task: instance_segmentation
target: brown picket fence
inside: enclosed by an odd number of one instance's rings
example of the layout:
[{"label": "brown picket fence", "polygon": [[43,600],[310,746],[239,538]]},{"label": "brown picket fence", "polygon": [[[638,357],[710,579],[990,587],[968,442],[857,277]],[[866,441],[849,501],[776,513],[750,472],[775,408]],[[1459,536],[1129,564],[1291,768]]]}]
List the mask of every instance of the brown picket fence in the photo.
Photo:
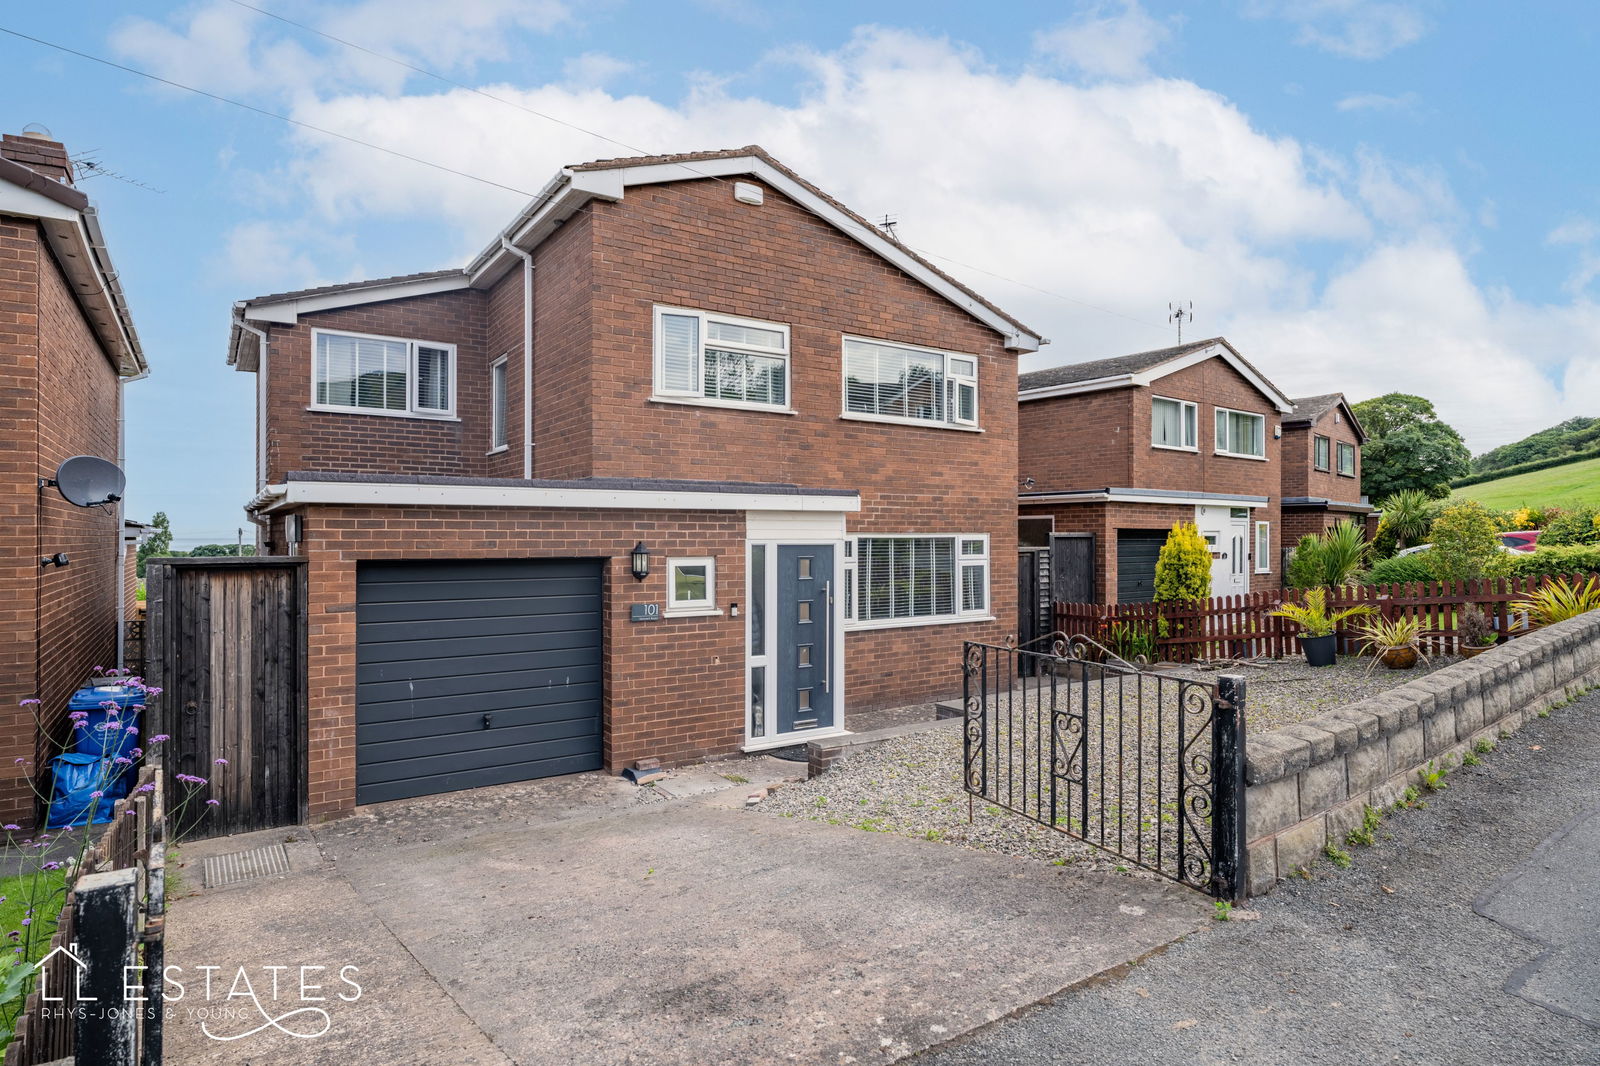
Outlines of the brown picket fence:
[{"label": "brown picket fence", "polygon": [[[1182,662],[1224,659],[1278,658],[1299,653],[1296,624],[1270,613],[1284,603],[1304,600],[1302,591],[1286,589],[1181,603],[1094,604],[1054,603],[1054,628],[1070,636],[1085,635],[1108,647],[1114,645],[1113,628],[1119,623],[1155,635],[1159,660]],[[1513,605],[1552,580],[1583,584],[1596,575],[1583,574],[1563,577],[1526,577],[1370,586],[1348,586],[1328,590],[1329,611],[1360,604],[1373,606],[1384,619],[1413,618],[1422,623],[1421,649],[1430,656],[1459,653],[1458,611],[1469,603],[1482,609],[1504,641],[1536,628],[1524,612],[1515,611]],[[1340,653],[1358,653],[1361,643],[1356,619],[1338,629]]]}]

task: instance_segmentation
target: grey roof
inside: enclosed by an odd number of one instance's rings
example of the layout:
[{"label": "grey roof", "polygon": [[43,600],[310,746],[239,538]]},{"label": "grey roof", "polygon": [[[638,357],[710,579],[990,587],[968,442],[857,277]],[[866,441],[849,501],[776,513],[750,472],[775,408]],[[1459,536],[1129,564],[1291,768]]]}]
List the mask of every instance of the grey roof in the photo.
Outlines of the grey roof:
[{"label": "grey roof", "polygon": [[528,479],[316,471],[289,471],[284,480],[291,482],[327,482],[373,484],[446,485],[564,489],[586,489],[600,491],[686,491],[729,494],[756,493],[772,495],[791,495],[855,497],[860,493],[853,489],[807,487],[784,483],[743,482],[640,478]]},{"label": "grey roof", "polygon": [[1226,342],[1219,336],[1171,347],[1114,357],[1075,363],[1019,375],[1019,389],[1024,390],[1049,387],[1108,377],[1113,377],[1142,372],[1213,345]]},{"label": "grey roof", "polygon": [[1366,439],[1365,431],[1343,393],[1331,393],[1291,399],[1295,411],[1283,421],[1285,425],[1311,425],[1338,406],[1343,405],[1357,434],[1359,440],[1364,443]]},{"label": "grey roof", "polygon": [[414,281],[418,281],[453,276],[464,276],[464,270],[453,268],[336,284],[257,296],[243,301],[248,304],[279,301]]},{"label": "grey roof", "polygon": [[1059,499],[1065,497],[1080,497],[1089,498],[1105,494],[1149,497],[1156,498],[1176,498],[1202,500],[1270,502],[1270,497],[1240,494],[1227,494],[1206,492],[1194,490],[1174,490],[1128,487],[1107,487],[1105,488],[1061,490],[1042,490],[1019,493],[1019,502],[1027,502],[1031,499],[1040,498]]},{"label": "grey roof", "polygon": [[1322,509],[1358,512],[1366,512],[1374,510],[1370,503],[1363,501],[1340,501],[1322,497],[1286,497],[1281,500],[1281,506],[1286,509]]}]

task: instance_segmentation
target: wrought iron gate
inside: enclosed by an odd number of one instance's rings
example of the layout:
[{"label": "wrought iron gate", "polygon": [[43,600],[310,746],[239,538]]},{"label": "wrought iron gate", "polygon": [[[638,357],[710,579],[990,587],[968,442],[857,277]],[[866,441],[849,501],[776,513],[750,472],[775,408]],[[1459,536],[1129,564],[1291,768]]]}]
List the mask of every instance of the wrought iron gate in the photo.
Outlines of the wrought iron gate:
[{"label": "wrought iron gate", "polygon": [[1223,674],[1215,683],[1143,670],[1118,660],[1088,639],[1056,633],[1033,643],[1049,650],[966,642],[964,648],[964,784],[968,794],[1115,854],[1123,860],[1224,899],[1242,901],[1245,889],[1244,820],[1244,678]]}]

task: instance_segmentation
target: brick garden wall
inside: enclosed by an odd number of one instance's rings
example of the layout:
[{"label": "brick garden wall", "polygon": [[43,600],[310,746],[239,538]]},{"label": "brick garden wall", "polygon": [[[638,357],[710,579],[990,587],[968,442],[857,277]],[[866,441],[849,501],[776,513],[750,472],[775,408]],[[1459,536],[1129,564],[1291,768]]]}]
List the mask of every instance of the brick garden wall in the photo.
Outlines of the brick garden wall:
[{"label": "brick garden wall", "polygon": [[1592,612],[1515,639],[1471,659],[1455,663],[1378,696],[1322,713],[1306,721],[1247,737],[1247,831],[1250,892],[1257,895],[1270,891],[1276,881],[1311,863],[1329,842],[1344,848],[1349,831],[1361,825],[1365,807],[1391,807],[1407,787],[1417,785],[1429,762],[1459,761],[1479,738],[1496,740],[1542,710],[1600,683],[1600,612]]}]

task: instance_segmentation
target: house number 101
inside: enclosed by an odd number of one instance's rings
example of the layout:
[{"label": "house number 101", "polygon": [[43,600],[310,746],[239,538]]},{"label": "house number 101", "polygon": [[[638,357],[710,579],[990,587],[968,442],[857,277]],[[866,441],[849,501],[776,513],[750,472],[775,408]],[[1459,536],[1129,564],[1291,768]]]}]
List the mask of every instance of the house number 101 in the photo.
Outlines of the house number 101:
[{"label": "house number 101", "polygon": [[656,603],[631,605],[630,621],[635,622],[656,621],[660,619],[660,605]]}]

